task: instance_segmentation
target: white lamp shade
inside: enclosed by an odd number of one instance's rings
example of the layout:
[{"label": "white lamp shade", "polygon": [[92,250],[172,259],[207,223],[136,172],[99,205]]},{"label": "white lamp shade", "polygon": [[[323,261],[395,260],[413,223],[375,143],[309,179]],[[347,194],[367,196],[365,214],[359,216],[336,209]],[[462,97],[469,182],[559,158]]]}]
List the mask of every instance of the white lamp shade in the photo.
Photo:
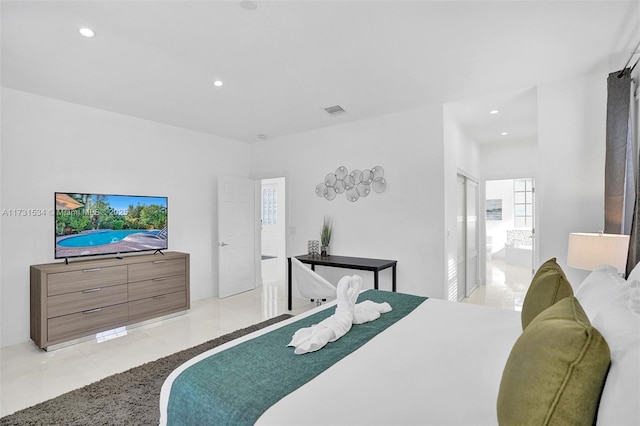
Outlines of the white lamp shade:
[{"label": "white lamp shade", "polygon": [[569,238],[567,264],[571,267],[588,270],[593,270],[602,265],[606,264],[617,268],[619,273],[625,273],[629,240],[629,235],[594,233],[570,233]]}]

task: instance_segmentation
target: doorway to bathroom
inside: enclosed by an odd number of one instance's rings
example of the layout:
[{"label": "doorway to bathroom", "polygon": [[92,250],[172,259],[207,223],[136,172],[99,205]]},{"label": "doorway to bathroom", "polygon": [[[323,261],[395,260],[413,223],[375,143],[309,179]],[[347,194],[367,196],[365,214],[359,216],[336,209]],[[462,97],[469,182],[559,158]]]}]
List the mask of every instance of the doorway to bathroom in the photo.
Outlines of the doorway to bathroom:
[{"label": "doorway to bathroom", "polygon": [[530,177],[511,179],[491,180],[485,181],[485,237],[486,251],[485,302],[508,309],[520,310],[533,273],[536,238],[535,231],[535,180]]}]

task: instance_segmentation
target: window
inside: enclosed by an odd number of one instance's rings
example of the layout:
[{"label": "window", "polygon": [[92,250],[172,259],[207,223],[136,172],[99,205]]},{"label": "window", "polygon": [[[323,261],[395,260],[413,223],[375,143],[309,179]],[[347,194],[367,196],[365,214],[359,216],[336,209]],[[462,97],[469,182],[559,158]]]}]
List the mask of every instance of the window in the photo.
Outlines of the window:
[{"label": "window", "polygon": [[519,179],[514,180],[514,226],[517,228],[532,228],[533,220],[532,222],[533,214],[533,182],[531,178]]},{"label": "window", "polygon": [[262,188],[262,225],[273,225],[277,224],[277,188]]}]

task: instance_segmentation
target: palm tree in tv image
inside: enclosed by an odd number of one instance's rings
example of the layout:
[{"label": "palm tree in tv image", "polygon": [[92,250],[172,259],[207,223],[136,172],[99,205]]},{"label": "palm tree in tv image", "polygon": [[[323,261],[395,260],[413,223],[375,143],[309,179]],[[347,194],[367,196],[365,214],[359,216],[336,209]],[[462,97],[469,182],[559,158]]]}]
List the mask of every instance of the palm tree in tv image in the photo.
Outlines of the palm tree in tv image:
[{"label": "palm tree in tv image", "polygon": [[56,196],[56,233],[58,236],[76,234],[91,227],[91,219],[89,215],[85,214],[89,200],[87,194],[68,194],[58,193]]}]

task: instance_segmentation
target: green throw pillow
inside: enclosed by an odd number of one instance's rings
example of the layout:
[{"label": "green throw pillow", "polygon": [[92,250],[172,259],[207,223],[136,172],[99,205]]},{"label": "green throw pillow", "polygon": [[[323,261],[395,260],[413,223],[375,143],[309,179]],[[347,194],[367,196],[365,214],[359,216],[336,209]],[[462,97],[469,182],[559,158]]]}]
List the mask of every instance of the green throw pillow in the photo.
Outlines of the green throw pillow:
[{"label": "green throw pillow", "polygon": [[569,296],[573,295],[573,290],[563,271],[557,263],[555,257],[542,264],[533,278],[525,297],[522,308],[521,317],[523,331],[531,321],[540,313],[560,300]]},{"label": "green throw pillow", "polygon": [[505,425],[595,425],[598,405],[610,363],[610,353],[608,345],[598,330],[593,328],[577,299],[571,296],[556,303],[537,316],[524,331],[513,347],[503,372],[497,402],[498,424]]},{"label": "green throw pillow", "polygon": [[557,258],[553,257],[548,260],[541,265],[540,266],[537,270],[532,280],[533,281],[540,275],[549,271],[555,271],[560,272],[563,274],[565,273],[557,263]]}]

